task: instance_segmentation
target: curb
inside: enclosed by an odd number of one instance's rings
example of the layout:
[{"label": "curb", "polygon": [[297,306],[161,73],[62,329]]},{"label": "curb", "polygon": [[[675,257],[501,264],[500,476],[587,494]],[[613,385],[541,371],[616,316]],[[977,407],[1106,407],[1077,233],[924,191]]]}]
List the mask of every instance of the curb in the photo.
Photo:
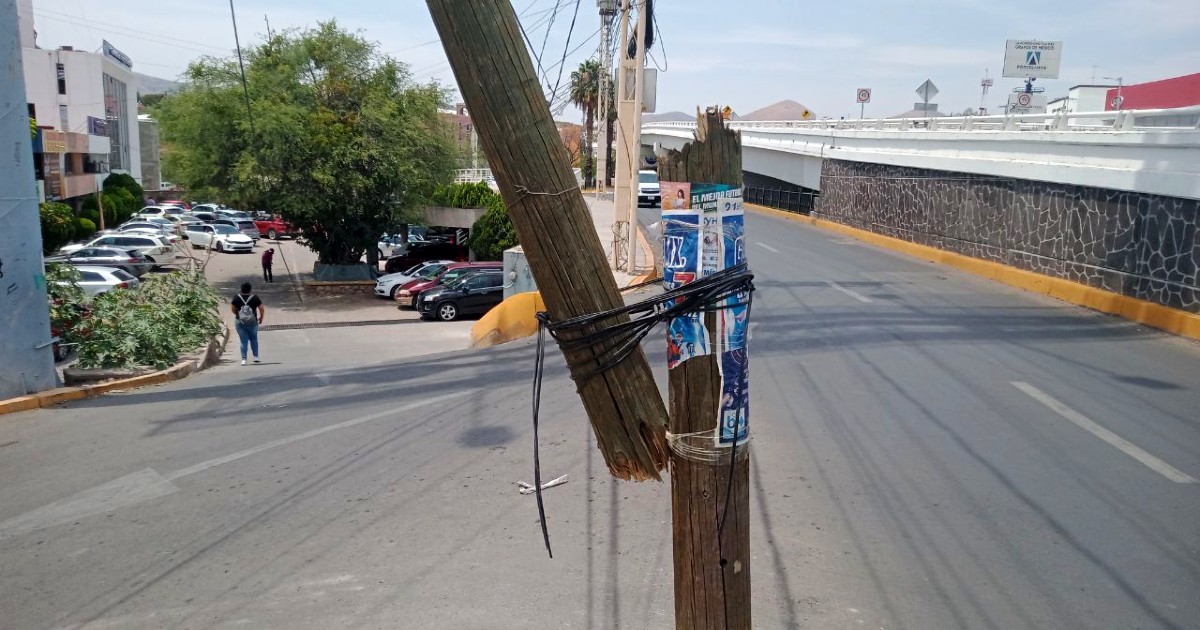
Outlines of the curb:
[{"label": "curb", "polygon": [[1010,266],[950,252],[875,233],[827,220],[746,203],[747,208],[759,213],[802,223],[855,238],[879,247],[954,268],[1013,287],[1050,296],[1069,303],[1112,315],[1187,338],[1200,340],[1200,315],[1195,314],[1063,279],[1044,275]]},{"label": "curb", "polygon": [[202,370],[214,364],[224,352],[230,336],[230,332],[227,326],[223,331],[217,335],[205,350],[193,354],[193,358],[185,359],[169,368],[144,375],[89,385],[57,388],[33,394],[0,401],[0,415],[37,409],[71,401],[94,397],[113,391],[137,388],[179,380],[191,374]]}]

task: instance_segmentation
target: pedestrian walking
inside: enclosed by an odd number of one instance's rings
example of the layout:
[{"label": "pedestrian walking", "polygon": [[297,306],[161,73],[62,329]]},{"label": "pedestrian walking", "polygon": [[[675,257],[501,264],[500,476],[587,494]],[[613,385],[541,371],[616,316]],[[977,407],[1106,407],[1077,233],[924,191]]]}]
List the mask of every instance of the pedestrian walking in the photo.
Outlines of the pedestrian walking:
[{"label": "pedestrian walking", "polygon": [[247,365],[247,349],[252,350],[253,360],[256,364],[260,362],[259,351],[258,331],[265,314],[265,308],[261,300],[252,293],[252,286],[248,281],[241,285],[240,293],[236,294],[231,301],[231,307],[235,317],[235,327],[240,339],[241,366]]},{"label": "pedestrian walking", "polygon": [[273,248],[269,248],[262,254],[261,261],[263,270],[264,282],[273,283],[273,273],[272,269],[273,263],[273,259],[275,250]]}]

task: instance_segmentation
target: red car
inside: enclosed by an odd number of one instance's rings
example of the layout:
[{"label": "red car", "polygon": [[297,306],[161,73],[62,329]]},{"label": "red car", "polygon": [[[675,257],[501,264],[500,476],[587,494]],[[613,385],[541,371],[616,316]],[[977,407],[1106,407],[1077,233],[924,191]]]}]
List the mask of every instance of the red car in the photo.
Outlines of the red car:
[{"label": "red car", "polygon": [[294,236],[299,232],[295,227],[285,222],[277,215],[265,219],[255,219],[254,223],[260,234],[271,240],[276,240],[281,236]]},{"label": "red car", "polygon": [[395,293],[395,299],[399,308],[415,308],[421,293],[449,282],[463,275],[484,269],[503,269],[503,262],[477,262],[475,263],[454,263],[449,265],[439,274],[427,279],[417,278],[401,286]]},{"label": "red car", "polygon": [[180,200],[168,200],[160,203],[159,205],[166,206],[176,206],[188,211],[192,208],[186,201]]}]

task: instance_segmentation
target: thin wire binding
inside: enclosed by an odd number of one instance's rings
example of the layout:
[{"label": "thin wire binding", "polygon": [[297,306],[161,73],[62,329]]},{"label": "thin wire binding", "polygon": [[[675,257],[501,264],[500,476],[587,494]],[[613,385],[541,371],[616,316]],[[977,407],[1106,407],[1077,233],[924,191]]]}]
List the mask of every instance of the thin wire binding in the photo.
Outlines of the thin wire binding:
[{"label": "thin wire binding", "polygon": [[[595,365],[592,370],[578,376],[572,373],[572,380],[586,380],[607,372],[634,353],[646,336],[660,323],[674,318],[724,310],[745,305],[749,309],[754,291],[753,276],[746,262],[714,273],[704,278],[636,303],[556,322],[544,311],[537,314],[539,325],[537,336],[532,402],[534,434],[534,484],[543,539],[551,559],[552,554],[542,495],[538,437],[539,417],[545,354],[545,337],[547,332],[567,351],[589,348],[593,350]],[[735,462],[749,450],[744,446],[735,445],[728,448],[731,471]],[[728,304],[728,298],[745,294],[746,300]],[[614,323],[614,319],[622,315],[631,316],[627,322]],[[559,335],[579,332],[579,337],[564,339]],[[744,391],[739,394],[739,410],[744,408]],[[723,517],[718,530],[723,529]]]}]

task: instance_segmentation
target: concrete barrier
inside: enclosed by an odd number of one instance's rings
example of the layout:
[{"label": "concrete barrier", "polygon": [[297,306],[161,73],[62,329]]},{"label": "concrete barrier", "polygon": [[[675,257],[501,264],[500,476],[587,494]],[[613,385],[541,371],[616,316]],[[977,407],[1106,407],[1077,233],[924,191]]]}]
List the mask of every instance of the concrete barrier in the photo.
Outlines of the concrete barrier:
[{"label": "concrete barrier", "polygon": [[539,292],[526,292],[511,296],[485,314],[471,329],[469,348],[485,348],[530,336],[537,332],[538,326],[536,314],[546,309]]}]

